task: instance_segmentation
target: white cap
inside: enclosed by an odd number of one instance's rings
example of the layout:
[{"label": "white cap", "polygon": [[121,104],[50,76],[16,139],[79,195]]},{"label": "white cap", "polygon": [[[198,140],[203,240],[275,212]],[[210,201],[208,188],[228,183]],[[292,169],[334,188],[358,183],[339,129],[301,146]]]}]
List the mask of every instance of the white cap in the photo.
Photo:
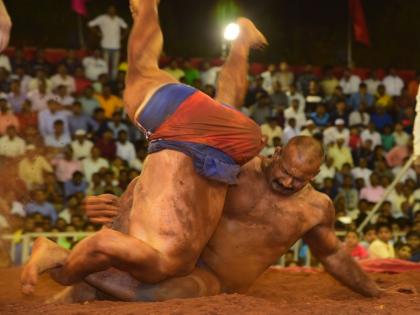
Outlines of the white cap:
[{"label": "white cap", "polygon": [[86,131],[82,129],[78,129],[77,131],[76,129],[75,135],[78,136],[82,136],[86,135]]},{"label": "white cap", "polygon": [[315,125],[314,121],[311,119],[310,119],[305,122],[305,126],[308,126]]},{"label": "white cap", "polygon": [[340,118],[335,120],[335,125],[345,125],[345,121],[342,119]]}]

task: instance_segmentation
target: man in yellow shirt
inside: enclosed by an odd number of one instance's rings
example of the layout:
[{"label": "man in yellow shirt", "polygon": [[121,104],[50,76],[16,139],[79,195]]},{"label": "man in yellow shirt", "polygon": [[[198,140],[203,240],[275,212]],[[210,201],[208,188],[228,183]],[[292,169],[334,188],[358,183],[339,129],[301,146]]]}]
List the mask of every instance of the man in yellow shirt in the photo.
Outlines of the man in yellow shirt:
[{"label": "man in yellow shirt", "polygon": [[37,154],[35,146],[29,144],[26,149],[26,157],[20,161],[18,166],[19,178],[24,181],[28,189],[32,189],[37,186],[44,184],[44,173],[53,171],[52,167],[44,157]]},{"label": "man in yellow shirt", "polygon": [[329,147],[328,152],[328,157],[332,158],[334,161],[334,166],[337,170],[341,170],[342,166],[346,163],[348,163],[352,166],[354,165],[352,156],[349,147],[344,144],[345,140],[343,136],[338,136],[336,139],[336,143]]},{"label": "man in yellow shirt", "polygon": [[113,114],[116,110],[124,108],[123,107],[123,103],[122,99],[117,96],[113,95],[112,92],[111,87],[107,85],[105,85],[102,90],[102,93],[100,94],[95,95],[95,97],[105,112],[105,116],[108,118],[111,118]]}]

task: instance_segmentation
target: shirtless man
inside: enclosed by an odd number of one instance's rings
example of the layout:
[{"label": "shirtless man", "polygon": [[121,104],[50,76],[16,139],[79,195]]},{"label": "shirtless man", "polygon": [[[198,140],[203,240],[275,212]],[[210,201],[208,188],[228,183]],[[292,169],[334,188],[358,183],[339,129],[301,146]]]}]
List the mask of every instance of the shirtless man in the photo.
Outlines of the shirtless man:
[{"label": "shirtless man", "polygon": [[[263,144],[259,126],[239,111],[225,104],[240,106],[246,92],[247,60],[250,47],[264,45],[267,41],[249,20],[242,18],[238,20],[241,31],[220,74],[216,101],[194,88],[180,84],[169,74],[159,69],[158,60],[162,50],[163,40],[158,18],[158,0],[130,0],[134,23],[128,45],[128,69],[124,96],[125,108],[130,119],[143,130],[150,141],[149,154],[140,177],[130,186],[132,199],[128,224],[121,230],[104,229],[79,243],[54,273],[55,279],[64,284],[77,283],[92,273],[114,267],[127,272],[138,281],[154,283],[176,276],[188,275],[194,269],[197,260],[214,231],[221,216],[228,185],[236,182],[240,167],[259,153]],[[41,239],[35,244],[32,256],[22,273],[22,288],[24,293],[32,293],[38,273],[57,266],[56,257],[43,254],[48,243]]]},{"label": "shirtless man", "polygon": [[[54,298],[54,302],[79,302],[97,298],[97,291],[93,287],[113,297],[126,301],[160,301],[175,298],[182,298],[206,296],[221,293],[245,292],[263,272],[277,261],[298,239],[303,238],[315,255],[334,278],[353,290],[365,296],[373,297],[379,295],[380,289],[360,268],[353,258],[348,255],[345,248],[335,235],[334,228],[334,207],[329,197],[315,190],[310,183],[316,176],[323,158],[323,150],[320,144],[311,137],[300,136],[292,139],[284,149],[278,148],[272,158],[256,157],[242,167],[237,185],[231,186],[228,191],[222,217],[215,232],[204,249],[196,269],[188,276],[170,279],[155,285],[141,284],[126,273],[114,269],[90,275],[84,279],[91,287],[83,284],[67,289]],[[128,220],[133,185],[132,183],[119,201],[117,206],[112,196],[88,197],[86,211],[92,222],[113,223],[113,228],[123,229]],[[68,253],[51,242],[50,248],[56,248],[64,260]],[[112,214],[118,211],[120,206],[120,214],[113,220]]]}]

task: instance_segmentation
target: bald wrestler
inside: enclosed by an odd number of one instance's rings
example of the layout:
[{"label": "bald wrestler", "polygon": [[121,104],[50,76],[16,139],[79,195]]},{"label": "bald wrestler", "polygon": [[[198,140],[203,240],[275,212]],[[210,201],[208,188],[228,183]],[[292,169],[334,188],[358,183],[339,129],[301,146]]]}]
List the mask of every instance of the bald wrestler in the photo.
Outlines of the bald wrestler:
[{"label": "bald wrestler", "polygon": [[[84,280],[92,286],[83,284],[67,289],[52,300],[63,302],[78,302],[99,297],[96,293],[101,292],[118,299],[126,301],[160,301],[175,298],[199,297],[221,293],[245,292],[263,272],[277,261],[298,239],[303,238],[313,253],[333,277],[354,291],[369,297],[378,296],[380,291],[376,284],[364,273],[335,236],[334,227],[334,207],[329,197],[315,190],[310,183],[318,173],[323,157],[323,150],[320,144],[311,137],[300,136],[292,139],[284,149],[278,148],[272,158],[256,157],[242,167],[237,185],[231,186],[228,191],[222,217],[214,234],[206,245],[195,270],[189,276],[173,278],[155,285],[139,283],[128,274],[114,269],[90,275]],[[113,213],[117,212],[120,206],[120,213],[113,221],[113,228],[122,229],[128,224],[134,184],[132,183],[120,200],[108,195],[88,198],[86,210],[88,215],[93,222],[109,223]],[[64,249],[58,249],[64,260],[68,254]],[[55,244],[50,242],[42,245],[57,249]]]},{"label": "bald wrestler", "polygon": [[8,45],[10,36],[10,32],[12,25],[10,17],[6,8],[4,4],[3,0],[0,0],[0,52],[2,52]]},{"label": "bald wrestler", "polygon": [[[193,270],[200,255],[214,231],[221,216],[228,185],[236,182],[240,167],[257,155],[263,146],[260,128],[250,119],[228,104],[237,106],[241,104],[246,92],[247,59],[250,47],[266,44],[265,38],[248,19],[238,19],[241,31],[220,74],[216,101],[194,88],[179,83],[167,73],[159,69],[158,60],[162,50],[163,40],[158,18],[158,0],[131,0],[134,23],[128,45],[128,69],[124,96],[125,108],[129,117],[145,134],[149,140],[149,154],[139,179],[131,185],[129,223],[121,230],[104,229],[79,243],[54,273],[55,279],[64,284],[77,283],[92,273],[114,267],[127,272],[135,279],[150,283],[155,283],[171,277],[189,274]],[[37,280],[37,275],[44,270],[57,266],[51,254],[45,256],[41,238],[34,248],[32,256],[23,271],[21,279],[23,292],[31,293]],[[44,257],[52,257],[50,262],[45,261]]]}]

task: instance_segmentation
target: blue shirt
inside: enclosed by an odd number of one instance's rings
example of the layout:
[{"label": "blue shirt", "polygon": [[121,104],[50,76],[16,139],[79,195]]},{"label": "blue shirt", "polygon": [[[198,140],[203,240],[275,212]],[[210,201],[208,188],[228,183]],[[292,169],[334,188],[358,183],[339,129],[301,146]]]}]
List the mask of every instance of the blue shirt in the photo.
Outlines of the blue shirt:
[{"label": "blue shirt", "polygon": [[330,115],[327,113],[325,113],[323,117],[318,116],[316,112],[314,112],[310,114],[310,117],[314,122],[317,126],[328,126],[330,121]]},{"label": "blue shirt", "polygon": [[66,199],[71,196],[79,192],[81,192],[85,193],[88,187],[88,185],[86,181],[82,181],[79,185],[76,184],[71,180],[64,182],[64,194]]},{"label": "blue shirt", "polygon": [[386,113],[382,115],[377,115],[379,114],[375,113],[371,115],[371,122],[374,123],[375,126],[378,131],[382,131],[385,126],[394,124],[393,123],[393,120],[391,116],[390,115]]},{"label": "blue shirt", "polygon": [[355,110],[359,109],[360,105],[362,102],[366,103],[369,107],[374,105],[374,96],[368,93],[363,96],[358,92],[351,95],[352,96],[348,99],[347,104],[349,105]]},{"label": "blue shirt", "polygon": [[97,124],[90,116],[81,114],[83,115],[76,116],[72,115],[68,117],[68,124],[70,132],[73,135],[78,129],[83,130],[87,132],[92,131],[97,129]]},{"label": "blue shirt", "polygon": [[39,213],[46,217],[50,217],[52,221],[54,225],[56,221],[58,216],[56,211],[52,204],[47,202],[45,202],[42,204],[35,203],[33,202],[29,202],[25,207],[25,211],[27,215],[33,214],[35,213]]}]

